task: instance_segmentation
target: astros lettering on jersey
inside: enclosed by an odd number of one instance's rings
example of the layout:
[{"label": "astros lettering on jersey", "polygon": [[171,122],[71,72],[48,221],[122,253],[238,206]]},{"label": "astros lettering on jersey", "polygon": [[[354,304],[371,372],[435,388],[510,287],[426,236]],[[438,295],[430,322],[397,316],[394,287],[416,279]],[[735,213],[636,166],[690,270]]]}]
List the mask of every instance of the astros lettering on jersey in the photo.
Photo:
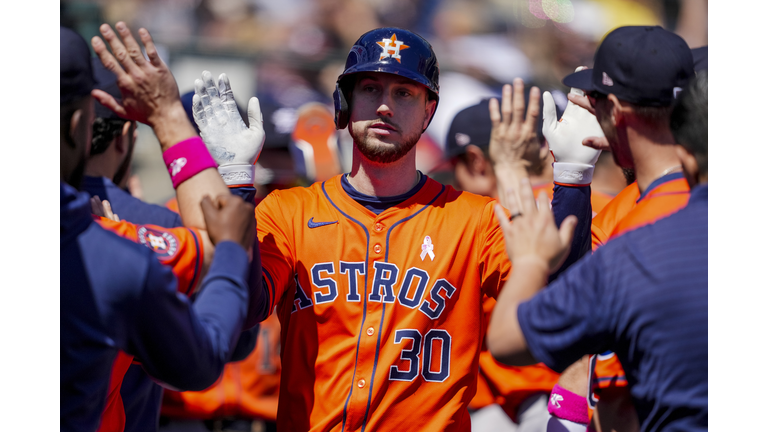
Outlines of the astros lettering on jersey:
[{"label": "astros lettering on jersey", "polygon": [[277,423],[282,430],[470,430],[467,407],[475,392],[479,350],[483,339],[482,300],[484,294],[495,298],[510,270],[501,232],[493,212],[493,199],[456,191],[429,178],[415,196],[377,215],[356,202],[342,189],[341,175],[313,186],[272,192],[256,209],[258,233],[264,277],[270,291],[270,308],[276,304],[282,330],[282,375]]}]

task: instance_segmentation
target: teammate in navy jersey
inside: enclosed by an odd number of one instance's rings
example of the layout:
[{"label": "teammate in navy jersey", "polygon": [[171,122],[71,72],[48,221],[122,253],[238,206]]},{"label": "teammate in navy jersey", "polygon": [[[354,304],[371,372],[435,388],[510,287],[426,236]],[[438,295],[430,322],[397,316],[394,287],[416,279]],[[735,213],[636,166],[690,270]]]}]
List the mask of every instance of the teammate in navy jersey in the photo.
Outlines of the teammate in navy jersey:
[{"label": "teammate in navy jersey", "polygon": [[[191,389],[204,388],[213,383],[230,357],[248,314],[248,251],[253,241],[252,208],[235,197],[220,197],[215,205],[211,200],[204,201],[208,233],[217,250],[208,275],[203,282],[205,288],[195,305],[177,294],[176,281],[170,269],[161,265],[150,249],[116,236],[93,223],[88,196],[72,187],[80,185],[91,140],[93,102],[90,96],[93,80],[88,47],[79,35],[62,27],[60,33],[61,152],[60,275],[61,290],[60,413],[62,430],[91,431],[97,429],[105,401],[112,367],[119,349],[137,357],[151,375],[173,386]],[[147,85],[158,87],[171,84],[163,75],[147,71]],[[160,114],[157,125],[165,122]]]},{"label": "teammate in navy jersey", "polygon": [[[491,320],[487,341],[492,354],[503,363],[522,365],[538,359],[559,372],[587,353],[614,350],[624,367],[641,430],[708,430],[708,286],[707,277],[708,245],[707,130],[707,74],[703,71],[691,81],[672,111],[671,126],[676,143],[675,150],[692,190],[689,204],[677,213],[614,239],[566,271],[545,289],[547,277],[567,249],[557,233],[548,210],[536,209],[530,189],[525,190],[517,207],[523,215],[510,225],[499,208],[497,213],[504,230],[507,249],[515,269],[500,297]],[[564,400],[557,393],[553,390],[552,401]]]}]

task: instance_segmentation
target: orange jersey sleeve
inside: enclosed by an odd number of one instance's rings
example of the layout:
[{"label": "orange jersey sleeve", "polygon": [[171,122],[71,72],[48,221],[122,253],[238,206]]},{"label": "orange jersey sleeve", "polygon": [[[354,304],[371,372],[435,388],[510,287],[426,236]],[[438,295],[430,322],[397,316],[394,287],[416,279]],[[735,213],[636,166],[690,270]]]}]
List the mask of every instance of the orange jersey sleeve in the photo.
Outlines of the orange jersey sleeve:
[{"label": "orange jersey sleeve", "polygon": [[192,228],[181,227],[175,228],[164,228],[153,225],[137,225],[124,221],[117,222],[104,218],[99,218],[95,220],[104,228],[132,241],[143,245],[154,251],[161,263],[171,267],[178,280],[178,291],[189,296],[193,294],[202,272],[203,256],[203,248],[199,232]]},{"label": "orange jersey sleeve", "polygon": [[591,200],[593,215],[593,217],[600,213],[608,204],[609,202],[613,200],[614,196],[609,195],[605,193],[593,190],[592,189],[591,196]]},{"label": "orange jersey sleeve", "polygon": [[656,187],[640,200],[630,212],[616,224],[611,233],[611,237],[615,237],[624,233],[649,224],[675,213],[687,204],[690,194],[690,189],[688,184],[684,177],[666,182]]},{"label": "orange jersey sleeve", "polygon": [[594,250],[606,243],[617,224],[635,207],[637,199],[640,197],[640,192],[636,182],[629,185],[618,194],[593,218],[591,230],[592,236],[592,249]]},{"label": "orange jersey sleeve", "polygon": [[273,310],[277,303],[283,296],[286,290],[292,287],[292,280],[294,276],[294,243],[291,238],[292,228],[283,217],[285,212],[290,212],[292,208],[297,208],[301,206],[301,198],[290,200],[282,200],[282,190],[275,190],[268,195],[255,209],[257,224],[257,230],[264,280],[268,286],[270,295],[269,302],[270,310]]}]

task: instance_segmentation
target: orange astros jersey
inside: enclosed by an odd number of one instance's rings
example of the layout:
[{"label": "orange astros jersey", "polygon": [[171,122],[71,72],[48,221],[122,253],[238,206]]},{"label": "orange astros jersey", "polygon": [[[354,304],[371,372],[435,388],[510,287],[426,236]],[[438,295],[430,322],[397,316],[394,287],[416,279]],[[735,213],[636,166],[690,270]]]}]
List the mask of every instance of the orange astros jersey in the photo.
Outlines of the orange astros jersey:
[{"label": "orange astros jersey", "polygon": [[[648,190],[642,198],[636,182],[628,186],[613,199],[606,207],[593,221],[592,230],[593,250],[600,246],[610,239],[673,214],[679,210],[687,204],[690,193],[689,184],[680,174]],[[596,394],[592,393],[608,387],[623,387],[627,385],[625,373],[617,357],[612,352],[590,357],[590,379],[592,391],[589,397],[592,406],[596,401]]]},{"label": "orange astros jersey", "polygon": [[492,199],[457,191],[430,179],[409,199],[376,215],[347,196],[339,176],[307,188],[274,191],[256,208],[263,274],[269,288],[271,305],[276,305],[281,324],[282,370],[277,423],[279,430],[347,431],[374,430],[428,430],[469,431],[470,423],[467,407],[475,392],[480,347],[484,336],[482,299],[484,294],[495,298],[510,270],[503,237],[495,217]]}]

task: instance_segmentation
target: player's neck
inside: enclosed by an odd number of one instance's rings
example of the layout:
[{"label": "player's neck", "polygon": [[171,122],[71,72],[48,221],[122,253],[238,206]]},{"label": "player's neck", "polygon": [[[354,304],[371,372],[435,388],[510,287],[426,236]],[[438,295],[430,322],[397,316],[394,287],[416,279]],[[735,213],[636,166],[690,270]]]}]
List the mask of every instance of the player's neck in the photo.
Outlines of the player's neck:
[{"label": "player's neck", "polygon": [[672,172],[679,172],[681,169],[680,164],[680,160],[675,151],[674,140],[670,131],[662,131],[653,135],[644,134],[628,129],[628,136],[633,159],[636,178],[641,193],[644,193],[647,188],[652,182],[661,177]]},{"label": "player's neck", "polygon": [[415,146],[411,151],[398,161],[386,164],[374,163],[364,157],[355,146],[353,150],[352,167],[348,179],[351,185],[358,191],[366,195],[382,197],[399,195],[407,193],[419,182],[419,176],[415,164]]}]

